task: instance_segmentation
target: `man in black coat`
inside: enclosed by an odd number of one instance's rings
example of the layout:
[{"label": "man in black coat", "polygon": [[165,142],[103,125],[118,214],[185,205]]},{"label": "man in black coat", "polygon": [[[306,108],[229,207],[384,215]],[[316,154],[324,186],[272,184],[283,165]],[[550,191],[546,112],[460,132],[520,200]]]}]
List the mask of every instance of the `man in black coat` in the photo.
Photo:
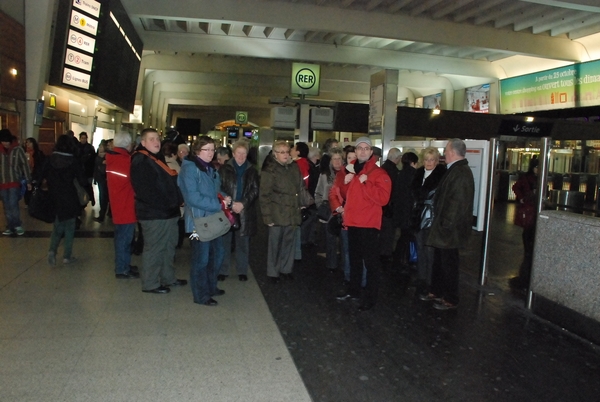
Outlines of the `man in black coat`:
[{"label": "man in black coat", "polygon": [[[382,260],[388,262],[391,260],[395,238],[394,211],[394,200],[391,196],[389,203],[383,207],[382,224],[380,234],[380,256]],[[388,153],[386,161],[380,167],[385,170],[390,178],[392,185],[392,194],[394,194],[394,188],[397,176],[399,171],[397,166],[401,159],[401,151],[397,148],[391,148]]]},{"label": "man in black coat", "polygon": [[158,132],[151,128],[145,128],[141,134],[141,143],[132,156],[131,170],[130,175],[135,194],[135,205],[136,215],[142,227],[145,242],[140,271],[143,292],[162,294],[170,292],[170,286],[181,286],[187,284],[186,280],[176,278],[173,262],[178,238],[178,222],[183,198],[177,184],[177,172],[167,166],[164,156],[161,152],[161,144]]}]

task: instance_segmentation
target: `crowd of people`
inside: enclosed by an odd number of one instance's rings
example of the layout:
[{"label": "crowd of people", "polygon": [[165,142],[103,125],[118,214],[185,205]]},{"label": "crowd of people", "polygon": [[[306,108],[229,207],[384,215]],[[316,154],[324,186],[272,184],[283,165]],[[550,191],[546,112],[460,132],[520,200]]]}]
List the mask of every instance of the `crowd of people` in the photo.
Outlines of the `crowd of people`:
[{"label": "crowd of people", "polygon": [[[238,279],[243,282],[248,281],[250,239],[257,234],[259,215],[268,231],[266,272],[270,282],[293,281],[294,262],[302,259],[302,252],[314,252],[320,240],[325,244],[325,270],[343,270],[344,284],[337,300],[356,300],[360,311],[372,309],[377,303],[382,263],[389,263],[408,274],[414,268],[419,299],[429,302],[438,310],[454,309],[458,306],[459,249],[467,244],[472,222],[474,180],[467,161],[465,143],[459,139],[449,139],[444,154],[446,164],[441,164],[438,149],[426,148],[421,155],[392,148],[383,162],[369,137],[360,137],[354,144],[341,148],[335,139],[329,139],[321,149],[302,142],[275,141],[271,152],[260,165],[247,139],[242,139],[226,147],[219,147],[209,136],[199,136],[189,147],[178,132],[169,132],[164,140],[154,128],[142,130],[136,142],[127,133],[117,134],[94,149],[84,131],[77,140],[72,132],[60,136],[51,155],[44,156],[33,137],[22,148],[8,129],[0,130],[2,172],[0,188],[7,224],[4,235],[24,235],[18,204],[22,191],[27,202],[33,187],[46,187],[54,206],[54,219],[47,260],[50,265],[56,265],[59,245],[64,237],[62,263],[74,263],[73,242],[80,215],[87,202],[82,201],[81,190],[88,193],[87,200],[95,205],[93,185],[97,185],[99,215],[93,219],[101,224],[108,215],[114,226],[115,274],[116,279],[140,279],[143,293],[168,294],[172,287],[188,285],[188,280],[176,278],[174,263],[175,252],[189,236],[191,255],[189,279],[194,303],[210,306],[219,305],[215,297],[225,294],[217,282],[228,279],[234,263]],[[212,229],[225,211],[229,217],[224,233],[200,237]],[[140,268],[130,265],[136,242],[143,242],[142,263]]]}]

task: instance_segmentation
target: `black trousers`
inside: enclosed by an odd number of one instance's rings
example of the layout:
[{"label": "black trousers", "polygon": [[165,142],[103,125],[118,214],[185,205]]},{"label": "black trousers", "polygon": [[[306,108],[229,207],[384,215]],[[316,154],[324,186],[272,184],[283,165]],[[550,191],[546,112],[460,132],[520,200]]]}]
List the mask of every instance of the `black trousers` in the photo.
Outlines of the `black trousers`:
[{"label": "black trousers", "polygon": [[448,249],[434,248],[434,258],[432,274],[432,279],[431,292],[437,296],[442,298],[446,301],[453,304],[458,304],[459,300],[458,290],[459,284],[459,248]]},{"label": "black trousers", "polygon": [[372,228],[367,228],[349,227],[348,230],[350,263],[350,293],[354,295],[360,295],[363,270],[363,263],[366,268],[366,286],[363,295],[363,303],[370,303],[375,304],[377,300],[380,278],[380,274],[381,266],[379,250],[379,230]]}]

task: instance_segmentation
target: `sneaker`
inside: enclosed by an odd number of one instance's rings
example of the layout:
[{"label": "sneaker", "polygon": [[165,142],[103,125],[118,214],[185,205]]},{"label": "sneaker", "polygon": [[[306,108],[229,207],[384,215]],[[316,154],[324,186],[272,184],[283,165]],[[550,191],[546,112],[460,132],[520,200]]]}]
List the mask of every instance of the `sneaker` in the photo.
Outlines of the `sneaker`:
[{"label": "sneaker", "polygon": [[348,292],[340,292],[336,297],[337,300],[342,300],[340,301],[347,300],[360,300],[360,297],[352,294]]},{"label": "sneaker", "polygon": [[55,253],[51,251],[49,251],[47,256],[47,260],[49,265],[54,266],[56,265],[56,262]]},{"label": "sneaker", "polygon": [[2,233],[3,235],[8,236],[12,235],[13,233],[14,232],[10,229],[7,229],[3,232]]},{"label": "sneaker", "polygon": [[77,259],[75,257],[72,257],[68,258],[64,258],[63,260],[63,264],[69,264],[74,263]]},{"label": "sneaker", "polygon": [[23,227],[19,226],[15,228],[16,234],[19,236],[21,236],[25,234],[25,231]]},{"label": "sneaker", "polygon": [[419,295],[419,300],[426,301],[433,301],[440,302],[443,300],[442,298],[437,296],[432,293],[426,293]]},{"label": "sneaker", "polygon": [[457,308],[457,305],[455,304],[450,303],[442,299],[438,302],[436,302],[433,306],[435,309],[443,311]]}]

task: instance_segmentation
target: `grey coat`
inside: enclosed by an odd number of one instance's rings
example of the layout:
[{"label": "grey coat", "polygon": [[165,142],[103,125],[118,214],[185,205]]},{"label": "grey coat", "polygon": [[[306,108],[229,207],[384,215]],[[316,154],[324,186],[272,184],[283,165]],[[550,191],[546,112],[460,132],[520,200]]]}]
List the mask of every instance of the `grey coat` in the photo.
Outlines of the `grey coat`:
[{"label": "grey coat", "polygon": [[434,218],[426,245],[444,249],[460,248],[465,247],[470,236],[473,219],[474,180],[472,172],[468,165],[468,161],[464,159],[456,162],[446,171],[439,184],[434,199]]}]

